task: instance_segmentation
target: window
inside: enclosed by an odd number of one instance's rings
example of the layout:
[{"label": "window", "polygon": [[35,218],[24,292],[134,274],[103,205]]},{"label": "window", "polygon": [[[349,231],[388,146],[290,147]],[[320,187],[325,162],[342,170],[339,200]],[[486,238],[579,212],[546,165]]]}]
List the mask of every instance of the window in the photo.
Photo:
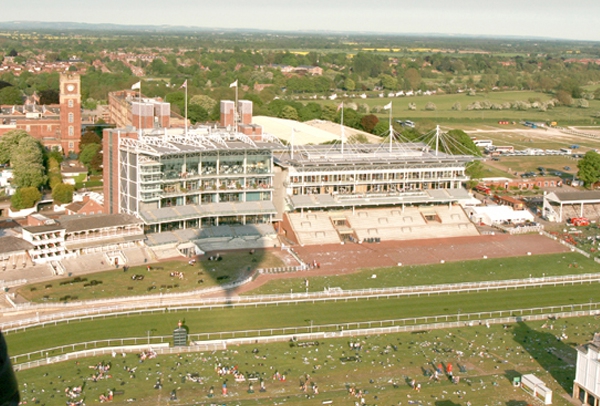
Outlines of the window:
[{"label": "window", "polygon": [[[74,146],[74,142],[70,141],[69,144],[69,149],[72,150],[73,150]],[[72,128],[71,126],[70,128]]]},{"label": "window", "polygon": [[69,99],[68,102],[68,107],[71,108],[74,106],[74,101],[73,99]]},{"label": "window", "polygon": [[68,134],[69,136],[73,136],[74,134],[74,128],[73,126],[69,126],[68,129]]},{"label": "window", "polygon": [[73,113],[69,113],[68,116],[68,121],[69,123],[73,123],[74,121],[74,115]]}]

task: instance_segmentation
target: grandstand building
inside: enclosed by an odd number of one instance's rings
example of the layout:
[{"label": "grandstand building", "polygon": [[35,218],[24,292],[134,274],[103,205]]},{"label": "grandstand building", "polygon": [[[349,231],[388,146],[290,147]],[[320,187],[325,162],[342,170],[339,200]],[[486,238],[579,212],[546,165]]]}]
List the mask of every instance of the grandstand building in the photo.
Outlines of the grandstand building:
[{"label": "grandstand building", "polygon": [[600,191],[580,191],[576,192],[552,192],[545,195],[543,201],[543,216],[550,221],[563,222],[574,217],[584,217],[593,220],[600,220]]},{"label": "grandstand building", "polygon": [[[124,213],[137,216],[144,222],[149,244],[182,243],[209,237],[247,235],[253,226],[261,235],[270,234],[265,226],[276,229],[293,241],[303,243],[374,239],[405,239],[478,234],[458,202],[471,198],[460,185],[468,179],[464,168],[474,157],[466,155],[450,155],[432,149],[424,143],[350,144],[288,146],[251,124],[251,102],[240,101],[237,113],[233,102],[221,101],[221,127],[193,127],[188,130],[173,128],[138,130],[131,128],[104,130],[104,188],[106,213]],[[438,226],[437,231],[428,231],[433,224]]]}]

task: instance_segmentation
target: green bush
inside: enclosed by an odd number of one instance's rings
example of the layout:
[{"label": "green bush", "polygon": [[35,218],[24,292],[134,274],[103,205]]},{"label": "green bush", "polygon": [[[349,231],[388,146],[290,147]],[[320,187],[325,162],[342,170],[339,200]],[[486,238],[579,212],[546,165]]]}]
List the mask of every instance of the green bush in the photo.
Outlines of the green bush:
[{"label": "green bush", "polygon": [[17,189],[15,193],[11,199],[11,205],[13,209],[20,210],[30,208],[34,206],[42,197],[41,192],[37,188],[33,187],[26,187]]}]

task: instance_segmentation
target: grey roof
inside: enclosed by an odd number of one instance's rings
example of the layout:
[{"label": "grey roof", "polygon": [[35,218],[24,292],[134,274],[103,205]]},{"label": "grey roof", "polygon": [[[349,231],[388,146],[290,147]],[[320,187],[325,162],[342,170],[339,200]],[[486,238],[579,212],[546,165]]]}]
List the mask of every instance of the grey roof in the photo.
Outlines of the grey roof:
[{"label": "grey roof", "polygon": [[171,220],[191,219],[207,217],[241,215],[266,214],[276,214],[276,209],[271,201],[254,201],[250,202],[234,202],[212,203],[197,205],[190,205],[169,207],[157,209],[151,209],[143,210],[139,213],[146,223],[156,223]]},{"label": "grey roof", "polygon": [[557,201],[565,203],[572,202],[593,202],[595,203],[600,202],[600,191],[588,191],[566,192],[560,192],[556,191],[548,195],[549,200],[554,200],[552,196],[553,195],[556,197]]},{"label": "grey roof", "polygon": [[87,230],[129,225],[136,224],[142,225],[142,221],[132,215],[122,214],[97,214],[99,215],[75,216],[64,216],[59,219],[59,222],[63,225],[67,232],[74,232]]},{"label": "grey roof", "polygon": [[39,233],[43,233],[55,231],[63,230],[66,228],[62,225],[58,224],[51,224],[51,225],[29,226],[22,227],[24,231],[25,230],[33,234]]},{"label": "grey roof", "polygon": [[34,248],[33,244],[30,243],[20,238],[9,236],[5,237],[0,237],[0,253],[5,254],[15,252],[24,251]]},{"label": "grey roof", "polygon": [[293,196],[289,199],[294,209],[307,208],[313,208],[365,206],[399,205],[404,204],[420,204],[443,203],[455,202],[469,197],[468,192],[460,187],[456,189],[432,189],[420,191],[409,191],[401,193],[385,195],[368,194],[366,195],[340,195],[332,196],[328,194],[303,195]]}]

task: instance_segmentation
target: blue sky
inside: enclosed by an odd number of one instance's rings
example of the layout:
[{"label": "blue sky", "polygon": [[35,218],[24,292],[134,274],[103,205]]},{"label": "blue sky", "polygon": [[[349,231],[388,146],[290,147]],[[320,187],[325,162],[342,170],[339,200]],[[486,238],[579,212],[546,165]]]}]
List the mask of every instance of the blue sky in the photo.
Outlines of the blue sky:
[{"label": "blue sky", "polygon": [[458,0],[345,0],[179,0],[175,1],[161,0],[29,0],[25,2],[4,2],[0,16],[0,21],[58,21],[100,23],[168,25],[184,25],[211,28],[244,28],[274,30],[304,30],[401,33],[430,33],[505,36],[529,36],[600,41],[600,0]]}]

